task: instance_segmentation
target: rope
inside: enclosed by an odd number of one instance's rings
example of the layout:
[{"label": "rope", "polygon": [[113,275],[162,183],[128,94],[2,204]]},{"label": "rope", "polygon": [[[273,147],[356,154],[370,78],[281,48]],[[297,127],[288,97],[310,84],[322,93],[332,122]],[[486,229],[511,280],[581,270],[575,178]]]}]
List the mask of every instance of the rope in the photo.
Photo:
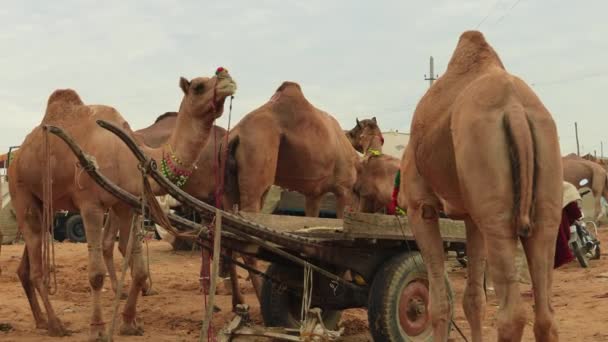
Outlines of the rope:
[{"label": "rope", "polygon": [[[145,203],[147,202],[142,199],[146,196],[146,192],[150,193],[151,189],[148,183],[148,187],[146,187],[147,179],[147,168],[143,166],[140,170],[142,174],[142,190],[141,213],[141,217],[140,232],[144,233],[145,229],[144,224],[144,218],[146,217],[145,210],[146,208]],[[148,290],[152,291],[152,279],[150,269],[149,248],[147,239],[144,239],[146,247],[146,266],[149,283],[149,286]],[[158,202],[156,202],[156,198],[154,196],[154,200],[158,207]],[[131,229],[135,228],[133,226]]]},{"label": "rope", "polygon": [[[218,147],[217,130],[214,128],[214,154],[215,158],[214,167],[214,174],[216,187],[215,192],[215,207],[221,209],[224,186],[224,171],[228,152],[228,148],[227,148],[231,122],[232,103],[234,96],[230,96],[230,100],[227,131],[225,137],[225,152],[220,166]],[[205,249],[201,249],[201,267],[199,277],[203,291],[205,311],[209,311],[207,300],[207,291],[205,291],[205,280],[207,280],[211,277],[215,277],[218,275],[209,270],[211,260],[209,251]],[[209,330],[207,334],[201,333],[201,342],[203,338],[203,334],[207,336],[207,340],[210,341],[213,337],[212,328],[209,324]],[[215,232],[209,228],[209,238],[214,239]],[[216,253],[214,250],[213,252],[214,256]],[[212,285],[215,281],[211,281]]]},{"label": "rope", "polygon": [[303,289],[301,309],[301,325],[300,329],[302,333],[310,309],[312,298],[313,278],[313,274],[312,270],[308,264],[304,268]]},{"label": "rope", "polygon": [[212,338],[213,334],[211,323],[212,318],[215,305],[214,304],[217,281],[217,275],[219,267],[219,263],[221,246],[221,238],[222,218],[220,209],[216,208],[215,225],[215,229],[213,243],[213,255],[212,274],[213,278],[211,281],[209,295],[209,304],[205,303],[206,307],[205,319],[201,328],[200,342],[203,342],[206,338],[208,341]]},{"label": "rope", "polygon": [[464,340],[464,341],[468,342],[468,340],[459,327],[458,327],[453,319],[451,319],[451,321],[454,326],[460,335]]},{"label": "rope", "polygon": [[[53,201],[52,187],[51,151],[49,137],[49,132],[45,129],[43,133],[44,165],[43,188],[43,202],[42,225],[42,264],[43,282],[50,295],[55,295],[57,288],[54,242],[53,216],[52,199]],[[51,288],[51,278],[53,282],[53,286]]]}]

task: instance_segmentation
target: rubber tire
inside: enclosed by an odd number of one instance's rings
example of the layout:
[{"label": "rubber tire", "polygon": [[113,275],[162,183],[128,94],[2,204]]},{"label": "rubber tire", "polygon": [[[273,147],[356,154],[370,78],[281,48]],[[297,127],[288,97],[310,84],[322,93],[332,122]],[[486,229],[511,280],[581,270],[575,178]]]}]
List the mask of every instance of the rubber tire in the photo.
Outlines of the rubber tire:
[{"label": "rubber tire", "polygon": [[601,257],[601,250],[599,245],[596,245],[595,253],[594,254],[592,258],[590,259],[595,260],[599,260]]},{"label": "rubber tire", "polygon": [[[300,320],[293,315],[294,310],[299,313],[300,309],[301,297],[297,299],[292,299],[293,293],[289,291],[280,291],[276,284],[273,287],[273,282],[264,279],[262,287],[260,308],[264,322],[267,327],[274,327],[297,328],[300,326]],[[278,280],[287,279],[303,279],[303,270],[299,267],[289,267],[282,264],[272,263],[267,269],[266,274],[271,277]],[[327,329],[332,330],[336,330],[341,317],[341,310],[325,310],[321,307],[323,320]],[[297,307],[290,307],[294,302],[297,303]],[[314,284],[313,291],[315,286],[323,286]]]},{"label": "rubber tire", "polygon": [[[400,325],[399,319],[396,313],[398,309],[400,296],[403,288],[413,280],[418,279],[428,280],[427,271],[421,256],[418,252],[407,252],[397,255],[383,264],[375,276],[369,293],[368,316],[370,331],[374,341],[396,342],[401,341],[420,341],[429,342],[433,341],[432,332],[432,325],[429,319],[428,327],[422,334],[414,337],[405,335]],[[452,287],[446,275],[445,280],[448,296],[448,302],[451,320],[454,313],[454,296]],[[447,331],[452,331],[452,321],[450,320]]]},{"label": "rubber tire", "polygon": [[[81,215],[73,215],[66,220],[65,224],[66,236],[71,242],[82,243],[86,242],[86,233]],[[78,233],[82,231],[82,234]]]},{"label": "rubber tire", "polygon": [[576,240],[572,243],[571,243],[570,247],[572,251],[582,268],[587,268],[588,266],[588,261],[582,249],[582,246],[581,241],[577,233],[577,237]]}]

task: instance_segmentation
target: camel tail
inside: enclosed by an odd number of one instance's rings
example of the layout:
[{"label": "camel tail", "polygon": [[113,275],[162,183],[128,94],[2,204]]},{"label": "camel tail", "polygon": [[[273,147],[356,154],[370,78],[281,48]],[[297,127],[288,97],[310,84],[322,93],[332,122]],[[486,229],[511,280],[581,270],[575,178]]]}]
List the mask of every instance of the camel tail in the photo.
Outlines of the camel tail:
[{"label": "camel tail", "polygon": [[[224,195],[227,201],[223,202],[232,205],[239,203],[240,195],[238,179],[238,164],[236,158],[236,153],[239,143],[239,136],[237,135],[229,141],[227,146],[226,161],[224,175]],[[232,211],[232,207],[228,208],[224,208],[224,210]]]},{"label": "camel tail", "polygon": [[535,169],[534,154],[534,144],[533,137],[526,113],[523,111],[523,107],[514,111],[505,113],[504,122],[509,145],[513,182],[514,203],[513,210],[513,217],[515,226],[517,230],[517,234],[522,237],[527,237],[531,235],[531,215],[534,192],[534,173]]}]

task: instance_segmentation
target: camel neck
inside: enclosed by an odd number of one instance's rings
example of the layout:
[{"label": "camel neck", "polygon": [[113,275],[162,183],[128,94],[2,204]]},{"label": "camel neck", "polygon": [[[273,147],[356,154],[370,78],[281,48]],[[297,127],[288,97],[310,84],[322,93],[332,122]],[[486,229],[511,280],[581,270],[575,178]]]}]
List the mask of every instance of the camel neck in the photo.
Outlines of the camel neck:
[{"label": "camel neck", "polygon": [[378,156],[382,155],[382,149],[383,145],[380,137],[374,136],[371,140],[369,144],[364,148],[364,155],[369,156]]},{"label": "camel neck", "polygon": [[206,142],[213,124],[212,120],[205,118],[201,120],[194,118],[189,111],[182,108],[178,114],[174,129],[166,143],[154,149],[146,149],[148,154],[160,163],[164,159],[168,162],[173,164],[174,168],[184,170],[191,171],[198,160],[200,153]]}]

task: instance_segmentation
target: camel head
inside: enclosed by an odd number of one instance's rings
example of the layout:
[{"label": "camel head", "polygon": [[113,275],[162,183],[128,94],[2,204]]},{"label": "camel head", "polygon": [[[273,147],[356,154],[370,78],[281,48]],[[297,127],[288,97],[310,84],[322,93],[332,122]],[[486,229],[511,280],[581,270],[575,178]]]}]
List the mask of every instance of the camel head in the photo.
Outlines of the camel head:
[{"label": "camel head", "polygon": [[219,67],[216,71],[215,76],[211,78],[205,77],[201,77],[195,78],[189,81],[183,77],[180,78],[179,84],[184,94],[180,108],[180,112],[186,112],[196,118],[207,118],[211,121],[221,116],[223,112],[225,99],[234,94],[237,88],[236,83],[225,68]]},{"label": "camel head", "polygon": [[364,119],[360,121],[356,118],[356,126],[351,130],[346,132],[346,136],[357,151],[364,154],[370,148],[381,149],[381,147],[384,143],[384,139],[375,117],[370,118],[372,119]]}]

